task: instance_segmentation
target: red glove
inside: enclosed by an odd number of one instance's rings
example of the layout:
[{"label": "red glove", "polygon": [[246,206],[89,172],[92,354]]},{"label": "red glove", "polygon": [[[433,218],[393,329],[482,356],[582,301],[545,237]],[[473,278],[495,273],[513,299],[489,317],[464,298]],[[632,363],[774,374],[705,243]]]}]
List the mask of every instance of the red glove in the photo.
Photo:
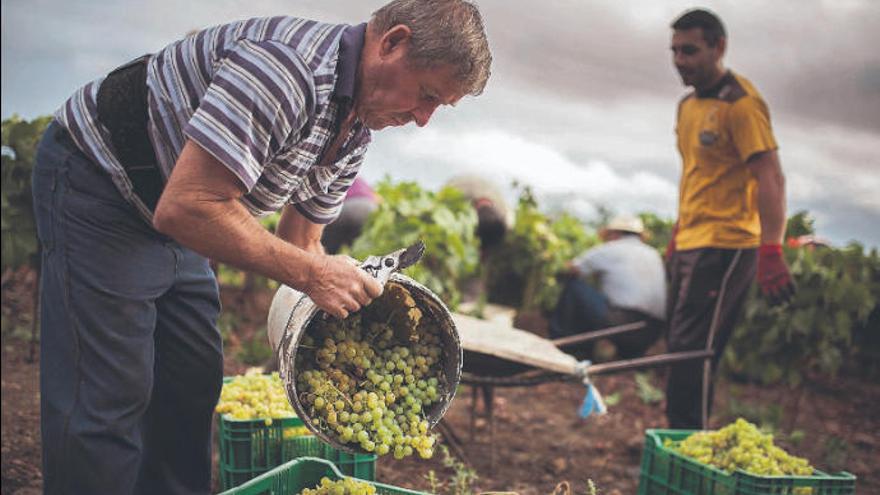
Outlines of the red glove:
[{"label": "red glove", "polygon": [[758,254],[758,266],[757,281],[764,297],[768,298],[769,304],[774,305],[790,301],[796,291],[796,287],[782,255],[782,246],[778,244],[764,244],[759,247]]}]

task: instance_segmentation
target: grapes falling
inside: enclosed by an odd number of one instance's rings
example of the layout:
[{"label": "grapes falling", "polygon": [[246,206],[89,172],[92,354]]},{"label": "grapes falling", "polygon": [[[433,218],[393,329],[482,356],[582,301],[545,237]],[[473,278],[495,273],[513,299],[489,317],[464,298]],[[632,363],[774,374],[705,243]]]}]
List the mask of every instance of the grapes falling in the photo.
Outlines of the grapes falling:
[{"label": "grapes falling", "polygon": [[335,318],[316,318],[310,325],[301,341],[295,364],[299,398],[310,418],[311,425],[343,444],[355,444],[365,451],[381,455],[391,454],[398,459],[418,453],[423,459],[432,457],[436,437],[430,433],[426,411],[443,397],[447,386],[442,368],[443,355],[439,326],[423,316],[410,292],[399,283],[388,283],[382,295],[366,307],[343,320]]}]

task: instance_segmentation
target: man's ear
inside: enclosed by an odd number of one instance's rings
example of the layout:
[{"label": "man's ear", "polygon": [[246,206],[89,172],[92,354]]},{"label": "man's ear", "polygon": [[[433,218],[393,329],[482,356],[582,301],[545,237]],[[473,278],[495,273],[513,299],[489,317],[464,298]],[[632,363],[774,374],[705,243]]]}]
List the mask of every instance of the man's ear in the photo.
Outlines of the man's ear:
[{"label": "man's ear", "polygon": [[726,37],[720,37],[716,43],[715,49],[716,49],[719,59],[725,55],[726,49]]},{"label": "man's ear", "polygon": [[403,49],[407,46],[412,35],[411,29],[407,26],[402,24],[398,24],[388,29],[382,36],[380,40],[380,56],[386,57],[398,50]]}]

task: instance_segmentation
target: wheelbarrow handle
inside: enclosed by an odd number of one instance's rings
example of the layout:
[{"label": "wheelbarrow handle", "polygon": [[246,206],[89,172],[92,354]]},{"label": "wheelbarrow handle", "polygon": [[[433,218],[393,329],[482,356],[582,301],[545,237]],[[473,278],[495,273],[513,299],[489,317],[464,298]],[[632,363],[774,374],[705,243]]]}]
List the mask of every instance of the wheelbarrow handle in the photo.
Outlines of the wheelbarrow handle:
[{"label": "wheelbarrow handle", "polygon": [[587,375],[592,376],[632,370],[656,367],[682,361],[705,359],[711,358],[714,354],[714,350],[698,350],[694,351],[687,351],[668,353],[626,360],[595,364],[589,365],[586,369]]},{"label": "wheelbarrow handle", "polygon": [[581,343],[599,339],[619,334],[631,332],[645,328],[647,325],[647,321],[639,321],[605,328],[598,330],[572,335],[551,340],[556,347],[564,347],[569,345]]}]

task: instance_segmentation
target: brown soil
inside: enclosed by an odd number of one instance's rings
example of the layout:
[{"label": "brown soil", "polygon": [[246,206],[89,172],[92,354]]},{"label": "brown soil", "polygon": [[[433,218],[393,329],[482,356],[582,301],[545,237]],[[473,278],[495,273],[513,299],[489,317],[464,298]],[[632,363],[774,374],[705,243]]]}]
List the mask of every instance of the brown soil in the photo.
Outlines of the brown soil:
[{"label": "brown soil", "polygon": [[[597,378],[596,383],[606,397],[617,395],[620,399],[605,416],[582,420],[575,414],[585,391],[580,384],[552,383],[532,387],[495,389],[495,431],[493,437],[486,419],[477,419],[473,440],[470,435],[471,388],[462,386],[445,419],[460,439],[467,461],[478,475],[474,491],[513,491],[523,494],[551,494],[559,482],[568,481],[574,494],[586,493],[586,479],[593,479],[603,495],[636,493],[645,428],[665,427],[664,402],[648,404],[641,399],[632,373]],[[764,387],[719,380],[712,425],[720,426],[743,414],[777,423],[777,442],[826,471],[846,470],[858,476],[859,493],[880,493],[880,385],[853,377],[842,377],[835,381],[811,380],[800,394],[782,386]],[[2,300],[3,328],[2,353],[2,493],[24,495],[41,493],[38,362],[29,362],[29,332],[33,275],[26,271],[4,274]],[[224,310],[238,312],[236,332],[230,336],[225,369],[231,375],[247,368],[235,358],[242,341],[261,335],[271,294],[262,291],[250,296],[230,289],[224,290]],[[392,485],[429,491],[428,472],[433,470],[444,494],[456,470],[443,464],[440,451],[430,460],[382,458],[378,465],[378,479]],[[662,371],[648,375],[655,385],[662,388]],[[793,430],[804,436],[797,444],[786,439]]]}]

